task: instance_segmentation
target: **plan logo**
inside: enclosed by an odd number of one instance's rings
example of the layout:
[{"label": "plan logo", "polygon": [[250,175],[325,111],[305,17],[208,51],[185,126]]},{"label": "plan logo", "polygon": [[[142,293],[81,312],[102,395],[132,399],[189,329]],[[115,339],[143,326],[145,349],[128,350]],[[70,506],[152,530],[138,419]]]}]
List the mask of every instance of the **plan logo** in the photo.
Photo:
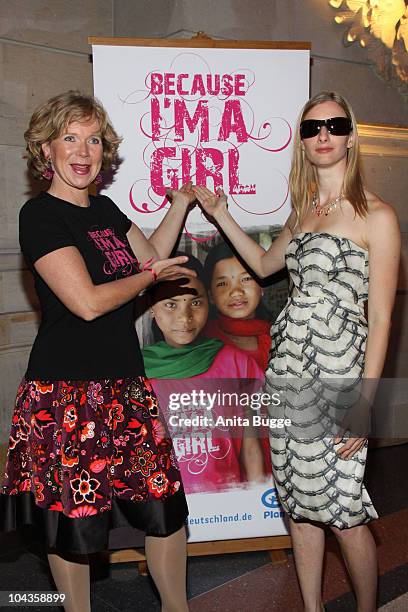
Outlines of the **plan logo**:
[{"label": "plan logo", "polygon": [[277,494],[276,488],[272,488],[267,490],[262,494],[261,498],[262,504],[269,510],[264,510],[263,515],[264,519],[282,518],[284,515]]}]

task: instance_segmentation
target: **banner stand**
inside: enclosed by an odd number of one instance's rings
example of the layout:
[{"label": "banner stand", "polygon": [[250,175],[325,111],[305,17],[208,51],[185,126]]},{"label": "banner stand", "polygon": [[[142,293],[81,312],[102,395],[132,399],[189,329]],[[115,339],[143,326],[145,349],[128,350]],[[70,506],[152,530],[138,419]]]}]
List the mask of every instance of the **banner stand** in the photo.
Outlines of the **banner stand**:
[{"label": "banner stand", "polygon": [[[107,37],[88,37],[88,44],[93,45],[127,47],[131,46],[188,48],[195,49],[203,48],[246,49],[310,50],[311,46],[309,42],[277,41],[256,41],[218,40],[212,39],[203,32],[199,32],[190,39],[143,39]],[[195,556],[214,555],[255,551],[268,551],[273,564],[285,563],[287,559],[285,549],[292,548],[290,535],[276,535],[235,539],[194,542],[187,544],[187,550],[188,556]],[[146,559],[143,548],[127,548],[105,552],[103,559],[109,563],[136,562],[140,573],[144,575],[148,573]]]},{"label": "banner stand", "polygon": [[[276,565],[285,563],[288,559],[285,550],[292,548],[290,535],[280,535],[278,536],[262,537],[242,539],[227,540],[200,542],[191,543],[187,544],[187,553],[188,557],[225,554],[245,552],[268,551],[272,564]],[[107,552],[105,559],[109,563],[137,562],[139,573],[142,575],[148,575],[147,563],[143,548],[133,548]]]}]

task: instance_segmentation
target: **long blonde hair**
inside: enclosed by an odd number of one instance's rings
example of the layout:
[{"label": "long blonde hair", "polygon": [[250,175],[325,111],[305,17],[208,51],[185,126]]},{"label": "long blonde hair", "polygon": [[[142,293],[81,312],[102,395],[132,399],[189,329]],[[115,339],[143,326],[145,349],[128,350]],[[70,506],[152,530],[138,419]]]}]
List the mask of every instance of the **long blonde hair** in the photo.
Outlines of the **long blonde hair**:
[{"label": "long blonde hair", "polygon": [[307,158],[301,146],[300,129],[300,124],[310,110],[319,104],[328,101],[334,101],[342,108],[352,123],[353,137],[353,146],[348,149],[346,170],[344,178],[342,191],[345,197],[352,205],[357,216],[364,217],[368,211],[367,201],[364,191],[356,120],[353,112],[348,102],[339,94],[335,92],[323,91],[314,96],[306,103],[301,112],[297,125],[294,142],[293,160],[289,178],[289,183],[292,206],[296,215],[296,225],[300,224],[315,191],[317,182],[314,167]]}]

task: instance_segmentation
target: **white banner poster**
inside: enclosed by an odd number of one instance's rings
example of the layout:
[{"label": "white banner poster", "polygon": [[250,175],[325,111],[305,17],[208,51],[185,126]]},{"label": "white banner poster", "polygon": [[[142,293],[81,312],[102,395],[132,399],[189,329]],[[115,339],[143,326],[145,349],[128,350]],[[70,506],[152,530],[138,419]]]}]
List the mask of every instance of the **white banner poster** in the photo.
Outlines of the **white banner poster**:
[{"label": "white banner poster", "polygon": [[[266,248],[289,214],[288,179],[294,130],[300,109],[309,96],[309,50],[298,49],[175,47],[169,47],[93,45],[94,91],[106,108],[116,130],[124,139],[119,149],[120,162],[111,177],[105,177],[102,190],[141,228],[148,231],[157,227],[170,205],[165,195],[168,187],[177,188],[187,181],[206,186],[213,191],[221,186],[227,194],[230,212],[238,222]],[[252,482],[243,458],[248,441],[242,429],[228,430],[228,423],[221,432],[204,426],[199,414],[202,408],[190,404],[187,413],[201,425],[175,434],[175,447],[188,499],[190,541],[199,541],[287,534],[271,473],[267,435],[258,436],[257,443],[264,458],[262,485],[255,476]],[[275,286],[267,299],[253,277],[253,312],[240,315],[244,303],[234,301],[232,314],[217,301],[216,291],[212,287],[210,317],[191,346],[197,351],[197,342],[201,336],[226,339],[218,333],[220,326],[234,318],[232,336],[241,335],[236,327],[252,320],[254,340],[263,338],[263,348],[253,357],[235,347],[224,348],[224,362],[234,360],[234,367],[223,367],[221,352],[216,354],[205,372],[187,374],[190,384],[200,377],[226,379],[259,378],[259,365],[264,370],[270,345],[264,341],[269,335],[270,322],[286,296],[286,290]],[[183,232],[187,254],[196,256],[200,265],[211,259],[213,267],[208,266],[206,290],[210,290],[211,278],[221,261],[240,266],[233,256],[215,252],[222,241],[216,229],[203,215],[198,206],[189,213]],[[166,329],[159,328],[159,348],[166,351]],[[245,409],[230,407],[229,412],[246,414]],[[249,275],[242,267],[242,278],[246,283]],[[235,464],[231,452],[238,456]],[[246,329],[242,335],[252,335]],[[181,389],[179,379],[175,388]]]}]

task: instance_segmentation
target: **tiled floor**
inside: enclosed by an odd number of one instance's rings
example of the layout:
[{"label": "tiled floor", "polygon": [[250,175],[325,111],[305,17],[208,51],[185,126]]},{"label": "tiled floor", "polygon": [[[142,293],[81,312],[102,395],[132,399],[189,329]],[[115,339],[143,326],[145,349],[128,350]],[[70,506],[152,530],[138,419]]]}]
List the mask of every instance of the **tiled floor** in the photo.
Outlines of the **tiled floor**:
[{"label": "tiled floor", "polygon": [[[191,612],[270,612],[301,612],[302,608],[291,553],[286,563],[278,566],[271,565],[268,553],[246,553],[213,557],[190,558],[188,569],[188,587]],[[379,449],[370,452],[367,473],[367,486],[381,518],[371,524],[378,545],[380,576],[378,605],[386,612],[400,612],[408,609],[408,444]],[[159,612],[160,606],[150,579],[139,575],[134,564],[117,564],[109,566],[96,563],[93,570],[92,583],[93,612],[130,611]],[[30,531],[25,534],[4,536],[1,540],[0,557],[0,590],[54,590],[41,544]],[[324,599],[327,612],[352,612],[355,608],[354,598],[350,592],[350,585],[333,538],[329,538],[325,564]],[[41,612],[45,608],[13,608],[8,609],[36,612]],[[60,609],[48,607],[55,612]]]}]

